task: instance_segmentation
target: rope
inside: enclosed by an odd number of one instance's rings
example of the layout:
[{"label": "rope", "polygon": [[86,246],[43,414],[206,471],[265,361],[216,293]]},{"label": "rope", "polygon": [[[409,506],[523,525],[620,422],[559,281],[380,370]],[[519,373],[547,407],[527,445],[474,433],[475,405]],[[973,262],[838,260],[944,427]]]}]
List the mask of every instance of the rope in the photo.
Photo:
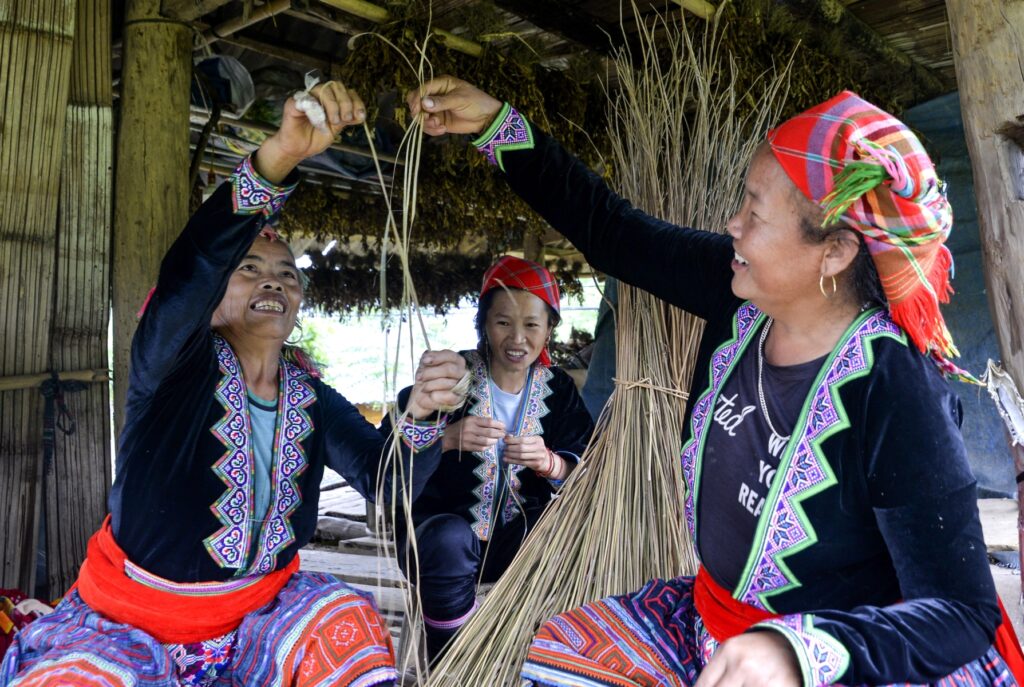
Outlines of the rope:
[{"label": "rope", "polygon": [[45,401],[44,408],[43,438],[44,474],[50,474],[55,450],[56,430],[67,436],[73,435],[77,428],[77,422],[65,403],[64,394],[86,390],[87,385],[81,381],[67,380],[61,380],[57,372],[51,371],[51,377],[40,383],[39,390]]}]

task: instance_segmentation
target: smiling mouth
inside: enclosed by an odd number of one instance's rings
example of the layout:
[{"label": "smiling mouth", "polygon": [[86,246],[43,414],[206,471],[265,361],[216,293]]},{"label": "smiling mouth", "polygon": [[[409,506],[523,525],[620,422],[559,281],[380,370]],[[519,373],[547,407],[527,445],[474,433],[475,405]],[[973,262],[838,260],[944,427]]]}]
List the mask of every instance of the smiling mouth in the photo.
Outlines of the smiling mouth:
[{"label": "smiling mouth", "polygon": [[262,299],[257,301],[250,306],[251,309],[258,312],[284,313],[285,307],[283,303],[276,299]]},{"label": "smiling mouth", "polygon": [[737,252],[734,252],[734,260],[738,263],[743,266],[748,266],[749,262]]},{"label": "smiling mouth", "polygon": [[519,362],[525,359],[527,352],[523,350],[506,350],[505,354],[507,358],[514,362]]}]

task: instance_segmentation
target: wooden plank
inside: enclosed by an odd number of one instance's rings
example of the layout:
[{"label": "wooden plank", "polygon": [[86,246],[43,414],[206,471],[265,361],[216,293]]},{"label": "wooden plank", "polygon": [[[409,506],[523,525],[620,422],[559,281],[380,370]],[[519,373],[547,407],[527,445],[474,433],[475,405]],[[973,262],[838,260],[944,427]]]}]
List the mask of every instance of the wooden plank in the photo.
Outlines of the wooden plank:
[{"label": "wooden plank", "polygon": [[[0,377],[42,373],[51,367],[50,332],[54,282],[58,179],[64,139],[64,126],[75,19],[75,0],[5,0],[0,11],[0,170],[0,308]],[[42,399],[37,389],[0,393],[0,553],[0,585],[34,592],[35,555],[41,500],[41,471]]]},{"label": "wooden plank", "polygon": [[379,558],[320,549],[305,548],[300,551],[300,570],[330,574],[348,583],[388,587],[400,587],[405,584],[404,577],[394,562]]},{"label": "wooden plank", "polygon": [[[1024,72],[1021,68],[1020,46],[1024,44],[1024,3],[999,0],[947,0],[960,100],[968,149],[971,160],[987,293],[1003,365],[1018,389],[1024,389],[1024,222],[1024,150],[997,133],[1002,126],[1024,114]],[[1017,445],[1011,449],[1018,471],[1024,469],[1024,449]],[[1024,504],[1024,484],[1018,483],[1019,506]]]},{"label": "wooden plank", "polygon": [[[113,126],[111,67],[111,0],[79,0],[73,57],[60,195],[57,250],[58,280],[52,331],[53,356],[57,369],[102,368],[102,380],[107,379],[110,247],[112,206]],[[52,472],[45,477],[46,499],[48,598],[64,594],[76,578],[85,555],[88,539],[101,523],[107,511],[106,502],[111,482],[111,428],[109,383],[96,383],[65,397],[77,427],[72,435],[57,432]]]},{"label": "wooden plank", "polygon": [[185,25],[167,21],[158,15],[160,0],[129,0],[126,6],[119,128],[116,155],[112,292],[113,296],[115,422],[118,433],[123,425],[123,413],[130,356],[130,342],[136,326],[136,314],[157,277],[160,260],[188,219],[189,121],[189,92],[191,73],[192,33]]}]

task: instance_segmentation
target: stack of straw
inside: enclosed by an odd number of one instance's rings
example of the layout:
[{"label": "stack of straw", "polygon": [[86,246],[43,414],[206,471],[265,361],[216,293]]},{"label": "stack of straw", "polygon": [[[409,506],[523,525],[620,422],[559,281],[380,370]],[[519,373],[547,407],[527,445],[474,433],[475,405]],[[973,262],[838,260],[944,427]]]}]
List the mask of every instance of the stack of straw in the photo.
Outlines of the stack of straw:
[{"label": "stack of straw", "polygon": [[[532,635],[543,621],[560,612],[604,596],[636,590],[651,578],[695,573],[695,560],[682,513],[683,488],[679,458],[685,398],[703,323],[634,288],[621,288],[617,319],[617,386],[582,462],[525,543],[518,556],[430,674],[427,685],[439,687],[515,686]],[[639,52],[619,51],[613,63],[619,89],[610,98],[614,169],[619,191],[641,209],[672,222],[723,231],[728,217],[738,205],[746,166],[769,123],[778,118],[785,95],[785,68],[764,76],[754,92],[736,93],[734,65],[720,50],[715,23],[699,27],[703,34],[697,46],[678,17],[639,21]]]}]

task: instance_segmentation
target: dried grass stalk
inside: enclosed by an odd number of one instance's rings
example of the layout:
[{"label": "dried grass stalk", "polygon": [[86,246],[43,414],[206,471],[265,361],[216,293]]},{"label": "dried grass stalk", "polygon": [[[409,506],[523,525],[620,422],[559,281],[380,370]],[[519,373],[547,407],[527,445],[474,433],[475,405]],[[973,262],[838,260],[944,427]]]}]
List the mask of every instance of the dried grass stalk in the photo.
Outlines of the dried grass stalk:
[{"label": "dried grass stalk", "polygon": [[[515,686],[532,635],[544,619],[599,597],[633,591],[652,578],[694,573],[696,563],[683,520],[681,468],[678,459],[685,401],[702,323],[643,292],[625,286],[620,291],[617,325],[617,387],[581,464],[526,541],[520,553],[455,640],[426,683],[438,687]],[[745,168],[769,121],[776,119],[785,95],[785,69],[765,75],[754,93],[735,93],[735,68],[721,52],[714,23],[704,29],[698,46],[677,18],[639,19],[639,53],[620,51],[613,64],[620,90],[610,95],[613,160],[618,190],[645,211],[674,222],[722,231],[739,198]]]}]

